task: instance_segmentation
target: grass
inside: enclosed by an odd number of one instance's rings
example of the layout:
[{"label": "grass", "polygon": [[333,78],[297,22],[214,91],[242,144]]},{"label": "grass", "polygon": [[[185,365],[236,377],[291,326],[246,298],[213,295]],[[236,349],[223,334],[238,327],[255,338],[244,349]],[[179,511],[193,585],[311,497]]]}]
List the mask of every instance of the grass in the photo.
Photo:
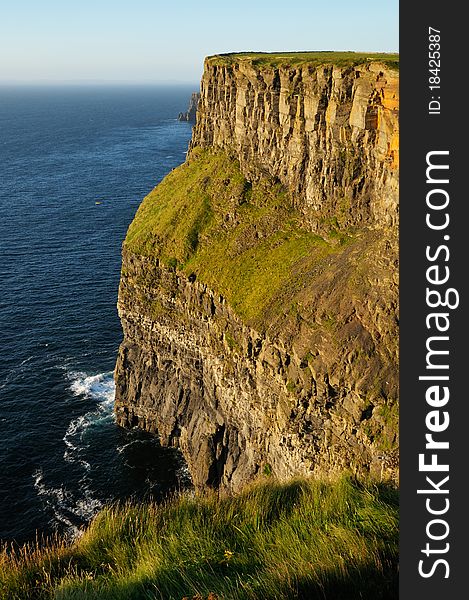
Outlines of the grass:
[{"label": "grass", "polygon": [[294,67],[298,66],[311,67],[316,67],[324,65],[332,65],[342,67],[350,67],[373,62],[379,62],[384,64],[389,68],[395,70],[399,70],[399,54],[395,53],[371,53],[322,51],[323,52],[293,52],[271,53],[254,52],[230,53],[211,56],[206,59],[209,65],[230,66],[242,62],[248,62],[255,66],[276,67]]},{"label": "grass", "polygon": [[161,505],[147,505],[107,508],[98,515],[81,537],[70,546],[56,541],[42,548],[27,547],[15,552],[4,551],[0,556],[0,599],[5,600],[28,600],[53,598],[57,600],[138,600],[151,599],[178,600],[198,594],[204,599],[211,593],[221,600],[299,598],[314,599],[389,599],[397,597],[398,507],[397,492],[382,484],[360,483],[348,475],[334,482],[311,479],[298,479],[282,484],[270,478],[252,485],[236,496],[218,497],[214,494],[198,497],[184,494]]},{"label": "grass", "polygon": [[265,179],[252,185],[245,180],[236,161],[219,151],[195,149],[188,162],[173,171],[146,197],[128,231],[124,246],[135,254],[157,256],[166,265],[194,275],[227,298],[234,310],[249,322],[261,329],[285,306],[294,303],[284,297],[286,289],[294,298],[295,291],[304,287],[304,273],[313,271],[332,254],[340,252],[352,239],[344,232],[332,231],[329,241],[301,227],[301,216],[293,207],[286,191],[280,184]]},{"label": "grass", "polygon": [[[264,177],[250,184],[244,177],[236,160],[219,150],[197,148],[191,152],[188,161],[173,171],[144,199],[128,231],[124,246],[129,253],[156,258],[174,272],[171,277],[174,283],[180,275],[207,285],[214,293],[223,296],[242,322],[259,332],[287,342],[294,341],[296,353],[304,359],[302,368],[309,371],[300,376],[292,370],[285,382],[288,393],[300,399],[304,386],[311,386],[317,370],[322,370],[320,352],[331,358],[332,364],[340,364],[345,351],[352,368],[349,376],[360,381],[357,391],[364,397],[373,391],[373,405],[391,404],[397,393],[395,378],[397,339],[379,345],[369,337],[366,325],[373,327],[373,309],[361,310],[361,304],[369,304],[368,297],[378,299],[373,282],[389,277],[388,268],[381,258],[386,255],[387,237],[378,231],[346,229],[347,218],[338,213],[332,218],[324,218],[320,224],[321,236],[308,230],[285,188],[276,181]],[[125,301],[138,303],[138,310],[154,319],[186,319],[185,312],[177,310],[177,302],[161,304],[158,286],[166,286],[175,297],[186,287],[165,281],[161,283],[150,268],[127,280],[123,293],[130,294]],[[385,413],[376,419],[370,435],[377,442],[385,429],[383,450],[395,448],[396,415],[391,419]],[[231,328],[217,315],[227,353],[241,355],[248,352],[236,327]],[[394,326],[392,314],[383,315],[382,329],[391,331]],[[388,376],[383,373],[389,373],[390,388],[384,392],[381,388]],[[364,314],[364,324],[354,318],[354,314]]]}]

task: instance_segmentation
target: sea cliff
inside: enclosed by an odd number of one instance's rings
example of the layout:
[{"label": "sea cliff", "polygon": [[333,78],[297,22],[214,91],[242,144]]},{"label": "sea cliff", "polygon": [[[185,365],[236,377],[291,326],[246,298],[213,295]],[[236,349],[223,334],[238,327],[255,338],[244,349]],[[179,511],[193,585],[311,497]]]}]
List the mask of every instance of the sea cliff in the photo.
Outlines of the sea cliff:
[{"label": "sea cliff", "polygon": [[200,97],[200,92],[194,92],[191,97],[187,111],[179,113],[178,120],[186,122],[195,123],[196,119],[197,109]]},{"label": "sea cliff", "polygon": [[298,55],[229,55],[206,58],[197,116],[187,160],[146,197],[128,231],[124,245],[118,308],[124,333],[115,370],[117,423],[125,427],[137,426],[158,434],[163,444],[181,447],[196,487],[212,486],[235,491],[259,473],[278,477],[349,469],[358,474],[397,477],[398,307],[398,76],[396,57],[310,53]]}]

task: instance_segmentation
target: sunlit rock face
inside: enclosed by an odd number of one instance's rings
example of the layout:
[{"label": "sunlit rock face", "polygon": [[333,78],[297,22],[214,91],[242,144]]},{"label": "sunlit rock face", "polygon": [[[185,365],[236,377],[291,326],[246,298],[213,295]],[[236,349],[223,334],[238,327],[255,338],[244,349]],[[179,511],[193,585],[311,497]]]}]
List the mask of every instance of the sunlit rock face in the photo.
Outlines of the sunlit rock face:
[{"label": "sunlit rock face", "polygon": [[[397,477],[398,309],[398,73],[377,62],[353,67],[261,67],[246,61],[223,66],[214,58],[206,60],[188,163],[196,164],[198,149],[221,151],[237,164],[249,185],[283,184],[298,215],[298,230],[323,236],[326,250],[311,269],[297,265],[294,283],[279,288],[276,308],[265,318],[247,319],[212,280],[212,286],[188,266],[169,264],[158,248],[165,240],[155,238],[154,252],[138,253],[129,241],[125,241],[118,307],[124,333],[116,367],[116,417],[120,426],[137,426],[158,434],[163,444],[181,447],[196,486],[236,490],[258,474],[273,474],[282,479],[292,475],[345,470],[383,477]],[[220,235],[242,223],[239,210],[230,208],[220,219]],[[264,223],[242,242],[254,250],[270,232]],[[347,243],[337,242],[337,232],[347,233]],[[195,187],[181,173],[181,186]],[[200,241],[209,253],[210,239]],[[255,266],[261,274],[264,265],[259,260]]]}]

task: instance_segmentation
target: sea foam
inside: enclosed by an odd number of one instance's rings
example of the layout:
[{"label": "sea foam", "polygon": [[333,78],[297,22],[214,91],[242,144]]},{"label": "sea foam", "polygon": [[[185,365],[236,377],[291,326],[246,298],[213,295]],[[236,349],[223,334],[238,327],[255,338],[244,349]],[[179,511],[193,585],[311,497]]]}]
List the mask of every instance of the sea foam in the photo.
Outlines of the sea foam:
[{"label": "sea foam", "polygon": [[112,371],[95,375],[88,375],[82,372],[69,372],[68,377],[71,381],[70,389],[75,396],[81,396],[96,401],[96,407],[71,421],[63,438],[66,446],[63,458],[68,462],[76,462],[81,464],[86,470],[90,470],[91,465],[80,457],[80,453],[89,446],[87,438],[88,430],[112,422],[114,418],[113,409],[115,388]]},{"label": "sea foam", "polygon": [[87,522],[96,514],[103,505],[101,501],[94,497],[90,488],[90,481],[88,473],[91,469],[91,464],[81,456],[90,445],[90,434],[94,429],[110,423],[114,420],[113,412],[114,394],[115,389],[112,372],[89,375],[83,372],[70,371],[66,375],[70,382],[69,388],[75,396],[81,396],[96,403],[93,409],[71,420],[63,438],[66,447],[63,456],[66,462],[74,464],[82,473],[79,483],[79,494],[74,494],[63,485],[59,487],[46,484],[46,477],[42,468],[37,469],[33,474],[34,486],[38,495],[53,514],[52,525],[56,528],[60,523],[69,536],[74,538],[80,535],[81,531],[75,522]]}]

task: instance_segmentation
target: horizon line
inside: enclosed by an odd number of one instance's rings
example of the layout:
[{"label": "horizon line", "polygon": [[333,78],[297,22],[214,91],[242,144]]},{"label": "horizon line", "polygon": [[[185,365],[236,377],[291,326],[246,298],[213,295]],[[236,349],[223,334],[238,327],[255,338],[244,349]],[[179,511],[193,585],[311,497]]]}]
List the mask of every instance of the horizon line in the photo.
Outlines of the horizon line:
[{"label": "horizon line", "polygon": [[90,79],[86,78],[68,79],[50,79],[0,79],[0,86],[17,85],[195,85],[200,86],[200,80],[196,79],[188,79],[184,80],[180,79],[164,79],[160,80],[144,79],[135,80],[131,79]]}]

